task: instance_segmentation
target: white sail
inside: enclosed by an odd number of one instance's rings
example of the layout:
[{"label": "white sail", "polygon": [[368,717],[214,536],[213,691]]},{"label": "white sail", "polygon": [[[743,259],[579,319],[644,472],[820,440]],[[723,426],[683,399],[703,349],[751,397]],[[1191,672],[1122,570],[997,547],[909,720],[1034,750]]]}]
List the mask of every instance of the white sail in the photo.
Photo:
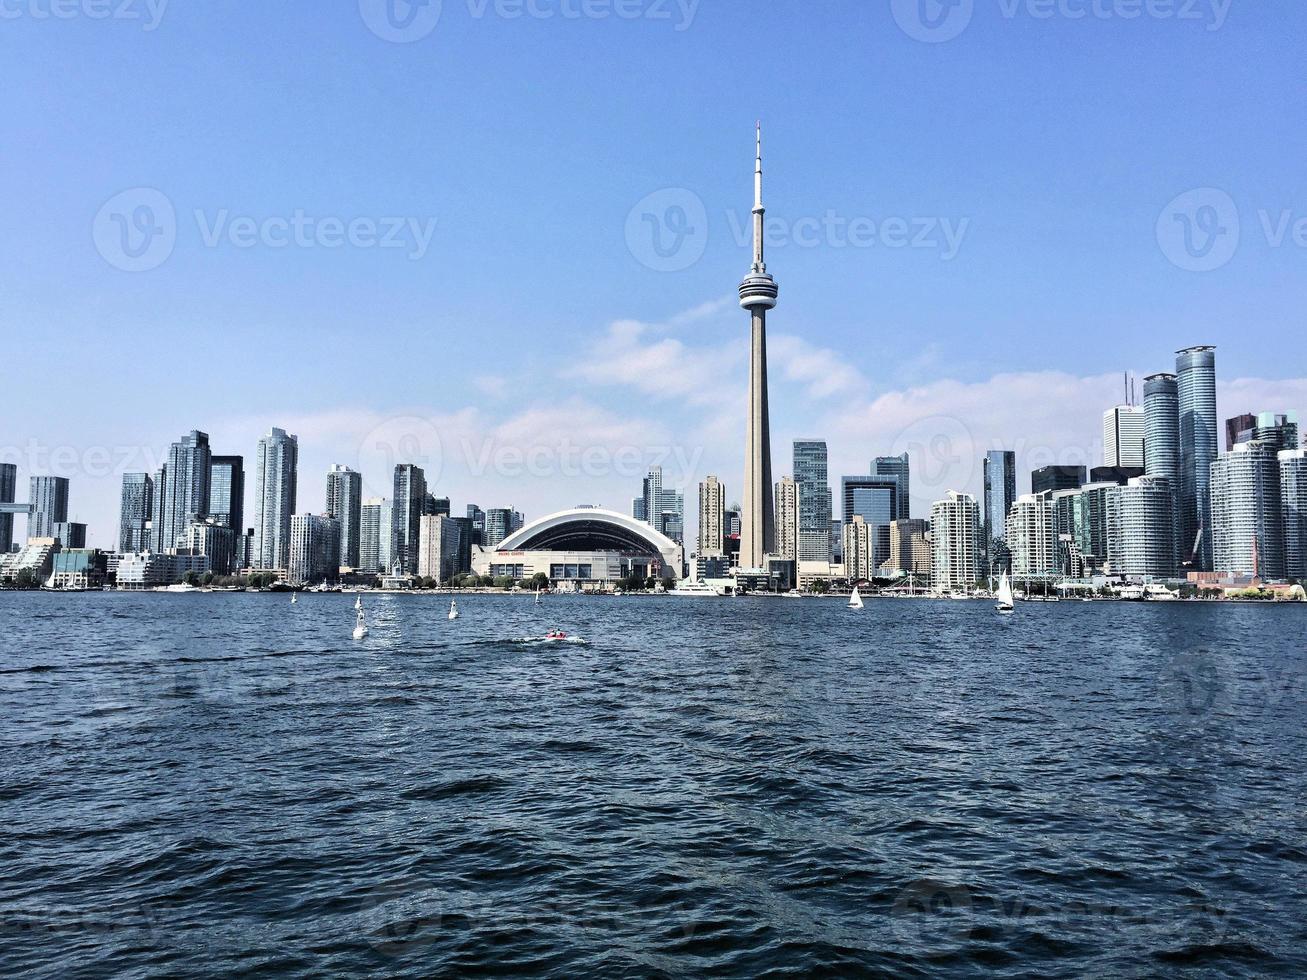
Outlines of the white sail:
[{"label": "white sail", "polygon": [[449,620],[455,620],[459,618],[459,614],[455,600],[451,600],[451,605],[448,617]]},{"label": "white sail", "polygon": [[864,607],[864,603],[859,593],[858,586],[857,588],[856,584],[848,604],[849,608],[854,609],[861,609]]},{"label": "white sail", "polygon": [[1014,598],[1009,578],[1006,572],[1003,572],[996,595],[999,608],[1005,608],[1010,609],[1014,607]]}]

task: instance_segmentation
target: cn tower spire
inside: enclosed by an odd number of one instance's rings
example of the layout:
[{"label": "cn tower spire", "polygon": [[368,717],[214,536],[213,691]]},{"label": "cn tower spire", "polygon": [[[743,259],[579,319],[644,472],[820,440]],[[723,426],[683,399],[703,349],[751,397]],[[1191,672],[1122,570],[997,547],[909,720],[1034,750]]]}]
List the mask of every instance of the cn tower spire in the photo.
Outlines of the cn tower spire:
[{"label": "cn tower spire", "polygon": [[765,213],[762,197],[762,183],[763,177],[761,139],[761,124],[759,120],[756,125],[755,200],[753,209],[754,219],[754,245],[752,271],[756,273],[762,273],[766,271],[763,247],[763,217]]}]

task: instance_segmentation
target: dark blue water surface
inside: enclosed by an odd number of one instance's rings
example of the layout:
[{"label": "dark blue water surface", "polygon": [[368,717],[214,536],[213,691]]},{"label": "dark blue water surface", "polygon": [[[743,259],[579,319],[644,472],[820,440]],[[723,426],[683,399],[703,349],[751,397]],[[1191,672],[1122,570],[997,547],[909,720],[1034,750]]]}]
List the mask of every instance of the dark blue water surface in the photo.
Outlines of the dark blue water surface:
[{"label": "dark blue water surface", "polygon": [[[987,604],[874,600],[858,615],[834,600],[595,598],[463,597],[457,623],[440,597],[370,596],[371,637],[354,643],[352,597],[248,595],[0,595],[0,973],[45,977],[467,975],[572,977],[886,975],[1086,976],[1307,974],[1307,722],[1303,607],[1206,604],[1039,603],[1000,619]],[[587,643],[524,642],[556,625]]]}]

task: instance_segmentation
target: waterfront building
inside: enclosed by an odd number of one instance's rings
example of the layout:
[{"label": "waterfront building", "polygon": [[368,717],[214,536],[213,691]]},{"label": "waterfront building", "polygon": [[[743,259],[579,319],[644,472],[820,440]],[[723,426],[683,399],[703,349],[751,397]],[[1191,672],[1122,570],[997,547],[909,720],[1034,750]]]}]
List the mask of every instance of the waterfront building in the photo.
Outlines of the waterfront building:
[{"label": "waterfront building", "polygon": [[483,544],[483,538],[485,526],[485,514],[476,504],[468,504],[466,510],[466,515],[472,522],[472,546],[479,546]]},{"label": "waterfront building", "polygon": [[459,570],[459,556],[461,533],[458,524],[446,515],[423,515],[420,519],[417,574],[424,578],[431,578],[443,585],[448,583]]},{"label": "waterfront building", "polygon": [[1307,452],[1303,449],[1282,450],[1277,455],[1279,471],[1285,559],[1285,576],[1301,583],[1307,582]]},{"label": "waterfront building", "polygon": [[194,520],[179,537],[175,548],[169,551],[181,554],[202,555],[208,558],[210,572],[221,575],[229,575],[235,568],[236,532],[219,519],[211,517]]},{"label": "waterfront building", "polygon": [[485,548],[497,548],[501,542],[511,535],[514,529],[514,511],[510,508],[491,508],[486,511],[483,538]]},{"label": "waterfront building", "polygon": [[465,517],[449,518],[457,526],[459,535],[457,557],[455,571],[459,573],[466,573],[471,571],[471,558],[473,547],[473,523],[471,518]]},{"label": "waterfront building", "polygon": [[400,567],[406,575],[417,574],[420,533],[420,520],[423,514],[426,491],[425,471],[413,464],[397,464],[394,470],[392,506],[392,544],[391,567]]},{"label": "waterfront building", "polygon": [[1086,467],[1077,465],[1051,465],[1033,470],[1031,477],[1032,493],[1034,494],[1077,489],[1086,483]]},{"label": "waterfront building", "polygon": [[843,531],[843,546],[845,577],[851,582],[867,581],[874,577],[876,569],[872,526],[867,523],[861,515],[857,514],[845,521]]},{"label": "waterfront building", "polygon": [[120,506],[120,524],[118,544],[118,551],[124,553],[145,551],[150,548],[152,541],[150,534],[152,518],[153,480],[147,473],[126,473],[123,477]]},{"label": "waterfront building", "polygon": [[210,474],[210,489],[207,515],[219,524],[229,528],[238,536],[245,529],[244,516],[245,479],[243,456],[216,456],[211,457]]},{"label": "waterfront building", "polygon": [[334,464],[328,472],[326,494],[326,512],[340,521],[341,551],[338,561],[339,566],[354,569],[360,566],[361,515],[362,497],[362,475],[345,465]]},{"label": "waterfront building", "polygon": [[641,496],[638,503],[633,502],[633,517],[647,522],[656,529],[679,542],[684,540],[684,497],[682,493],[664,487],[662,467],[652,467],[643,479]]},{"label": "waterfront building", "polygon": [[208,515],[210,502],[212,457],[208,434],[194,430],[171,445],[165,469],[166,477],[162,495],[162,508],[154,513],[156,551],[165,551],[174,547],[191,522]]},{"label": "waterfront building", "polygon": [[301,586],[324,581],[334,581],[339,577],[340,523],[338,519],[329,515],[302,514],[291,516],[286,582],[292,586]]},{"label": "waterfront building", "polygon": [[118,555],[116,559],[116,581],[118,589],[128,591],[140,591],[163,587],[184,581],[188,574],[200,575],[211,570],[207,556],[185,552],[161,553],[148,551],[144,552]]},{"label": "waterfront building", "polygon": [[789,476],[783,478],[776,484],[775,495],[776,545],[778,557],[785,560],[798,561],[798,492],[796,482]]},{"label": "waterfront building", "polygon": [[933,566],[932,587],[937,591],[946,592],[970,589],[981,577],[979,538],[982,532],[982,521],[979,506],[974,496],[956,491],[948,491],[947,498],[932,504],[931,533],[933,549]]},{"label": "waterfront building", "polygon": [[1177,565],[1175,553],[1173,495],[1170,481],[1161,477],[1142,476],[1132,479],[1124,486],[1111,485],[1105,490],[1108,532],[1107,569],[1112,574],[1134,579],[1168,578],[1176,575]]},{"label": "waterfront building", "polygon": [[543,572],[557,588],[580,591],[611,587],[629,576],[680,578],[684,559],[683,547],[643,522],[624,514],[593,507],[582,507],[545,517],[513,532],[495,546],[474,548],[471,567],[478,575],[503,576],[518,580]]},{"label": "waterfront building", "polygon": [[255,544],[254,567],[265,570],[279,570],[287,568],[292,515],[297,505],[298,438],[278,428],[274,428],[259,441],[256,457],[255,518]]},{"label": "waterfront building", "polygon": [[708,475],[699,485],[699,517],[697,554],[702,557],[721,556],[724,552],[725,524],[725,504],[724,487],[716,476]]},{"label": "waterfront building", "polygon": [[874,458],[871,468],[871,474],[878,476],[895,478],[898,484],[896,520],[907,520],[910,516],[910,457],[906,452],[898,456],[882,456]]},{"label": "waterfront building", "polygon": [[65,548],[53,554],[48,587],[59,590],[96,590],[102,588],[106,580],[108,564],[107,556],[99,550],[80,547],[73,549]]},{"label": "waterfront building", "polygon": [[1179,485],[1176,491],[1182,562],[1195,571],[1213,571],[1213,543],[1211,529],[1210,468],[1218,453],[1215,346],[1196,346],[1177,352],[1177,380],[1179,419]]},{"label": "waterfront building", "polygon": [[0,582],[12,583],[23,571],[29,573],[39,582],[45,582],[50,575],[54,556],[60,549],[58,541],[52,537],[29,538],[24,546],[18,550],[0,556]]},{"label": "waterfront building", "polygon": [[29,500],[31,511],[28,522],[27,540],[55,538],[54,525],[68,521],[69,480],[63,477],[49,476],[31,476],[29,482]]},{"label": "waterfront building", "polygon": [[1210,483],[1214,571],[1234,575],[1248,575],[1269,581],[1285,578],[1285,550],[1278,450],[1271,444],[1253,441],[1235,444],[1231,451],[1218,457],[1211,465]]},{"label": "waterfront building", "polygon": [[[17,464],[0,463],[0,505],[14,504],[16,500],[17,478]],[[0,555],[7,554],[13,549],[13,513],[4,513],[4,508],[0,506]]]},{"label": "waterfront building", "polygon": [[750,271],[739,287],[740,306],[749,312],[751,321],[750,365],[744,470],[744,492],[739,564],[741,568],[750,571],[764,568],[766,557],[775,553],[775,529],[770,437],[766,340],[766,314],[777,304],[778,286],[768,271],[764,258],[764,208],[762,200],[762,173],[761,134],[758,126],[753,219],[753,261]]},{"label": "waterfront building", "polygon": [[1041,494],[1023,495],[1017,498],[1009,512],[1005,525],[1005,541],[1010,556],[1012,576],[1023,579],[1046,578],[1054,576],[1058,573],[1057,546],[1052,507],[1052,491]]},{"label": "waterfront building", "polygon": [[53,536],[59,541],[62,548],[69,549],[86,549],[87,525],[83,523],[69,522],[55,523],[53,530]]},{"label": "waterfront building", "polygon": [[360,552],[358,570],[367,573],[389,572],[391,565],[392,528],[393,508],[388,498],[369,498],[360,505]]},{"label": "waterfront building", "polygon": [[1252,440],[1259,441],[1269,445],[1278,452],[1300,448],[1300,428],[1297,412],[1289,412],[1281,414],[1267,412],[1257,415],[1252,435]]},{"label": "waterfront building", "polygon": [[1146,415],[1144,406],[1122,405],[1110,409],[1103,414],[1103,444],[1104,466],[1111,467],[1143,469],[1145,462],[1145,427]]},{"label": "waterfront building", "polygon": [[793,442],[792,470],[798,497],[798,552],[800,560],[829,563],[834,551],[831,540],[832,497],[829,485],[827,443],[819,439],[800,439]]},{"label": "waterfront building", "polygon": [[247,528],[242,532],[236,533],[232,566],[234,570],[243,570],[252,567],[255,553],[255,536],[253,528]]},{"label": "waterfront building", "polygon": [[1180,476],[1179,394],[1176,374],[1158,373],[1146,377],[1144,388],[1145,430],[1145,475],[1168,480],[1173,497],[1172,515],[1175,559],[1179,563],[1182,553],[1179,498]]},{"label": "waterfront building", "polygon": [[888,564],[892,569],[912,576],[920,582],[929,582],[932,571],[932,562],[930,532],[930,522],[922,519],[899,519],[890,523],[890,555]]}]

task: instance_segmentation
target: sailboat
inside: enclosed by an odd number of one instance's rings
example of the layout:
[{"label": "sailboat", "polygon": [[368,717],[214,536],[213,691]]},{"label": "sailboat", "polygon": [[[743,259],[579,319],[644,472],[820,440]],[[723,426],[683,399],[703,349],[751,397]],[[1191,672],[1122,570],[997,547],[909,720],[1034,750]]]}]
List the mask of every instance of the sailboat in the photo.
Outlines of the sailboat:
[{"label": "sailboat", "polygon": [[361,599],[361,595],[357,595],[356,598],[355,610],[361,612],[363,609]]},{"label": "sailboat", "polygon": [[365,619],[365,614],[360,602],[356,607],[357,612],[356,619],[356,626],[353,632],[353,639],[358,640],[364,639],[368,634],[368,630]]},{"label": "sailboat", "polygon": [[859,592],[858,586],[856,584],[848,602],[848,608],[858,610],[864,608],[864,603]]},{"label": "sailboat", "polygon": [[456,600],[451,600],[450,610],[448,614],[448,619],[451,621],[459,619],[459,613],[457,609]]},{"label": "sailboat", "polygon": [[298,601],[297,593],[292,593],[291,603],[295,605]]},{"label": "sailboat", "polygon": [[534,604],[538,606],[541,602],[541,595],[540,588],[538,585],[535,596]]},{"label": "sailboat", "polygon": [[1001,614],[1011,614],[1014,610],[1014,599],[1009,578],[1005,571],[1002,575],[996,594],[997,603],[995,608]]}]

